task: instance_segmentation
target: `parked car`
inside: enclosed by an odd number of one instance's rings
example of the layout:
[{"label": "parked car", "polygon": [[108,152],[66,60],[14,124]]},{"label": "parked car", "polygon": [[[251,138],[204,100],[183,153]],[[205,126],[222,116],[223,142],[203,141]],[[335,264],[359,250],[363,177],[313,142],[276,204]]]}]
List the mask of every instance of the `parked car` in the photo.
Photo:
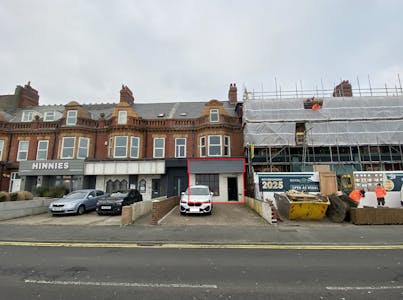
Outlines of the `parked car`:
[{"label": "parked car", "polygon": [[98,201],[96,209],[98,215],[113,214],[121,214],[123,206],[127,206],[133,204],[133,203],[143,201],[142,196],[139,191],[135,189],[133,189],[126,191],[120,191],[112,193],[107,197],[99,201]]},{"label": "parked car", "polygon": [[101,199],[107,195],[103,191],[94,189],[84,189],[82,190],[77,190],[70,193],[57,200],[50,203],[49,208],[49,212],[54,215],[67,214],[78,214],[80,215],[90,210],[94,210],[99,199]]},{"label": "parked car", "polygon": [[181,194],[180,209],[180,213],[183,215],[188,213],[207,214],[211,214],[212,210],[212,198],[214,193],[210,192],[209,187],[204,185],[195,185],[187,188],[187,190]]}]

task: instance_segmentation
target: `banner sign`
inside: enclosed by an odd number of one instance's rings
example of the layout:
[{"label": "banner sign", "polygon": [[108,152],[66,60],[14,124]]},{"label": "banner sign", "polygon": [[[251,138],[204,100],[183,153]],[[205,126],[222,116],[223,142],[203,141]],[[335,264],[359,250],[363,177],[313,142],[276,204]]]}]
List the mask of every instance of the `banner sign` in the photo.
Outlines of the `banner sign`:
[{"label": "banner sign", "polygon": [[315,171],[310,173],[257,173],[258,177],[259,189],[260,192],[285,192],[290,190],[294,190],[302,192],[319,193],[320,191],[319,179]]}]

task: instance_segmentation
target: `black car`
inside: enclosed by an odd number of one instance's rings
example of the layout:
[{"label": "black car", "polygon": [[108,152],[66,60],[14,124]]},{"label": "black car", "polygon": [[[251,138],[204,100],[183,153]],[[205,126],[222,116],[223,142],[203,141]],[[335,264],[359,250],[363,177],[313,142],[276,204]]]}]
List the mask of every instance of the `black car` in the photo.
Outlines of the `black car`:
[{"label": "black car", "polygon": [[96,209],[98,215],[113,214],[121,214],[123,206],[127,206],[132,204],[136,202],[142,201],[142,196],[137,189],[132,189],[127,191],[120,191],[111,193],[109,196],[98,201]]}]

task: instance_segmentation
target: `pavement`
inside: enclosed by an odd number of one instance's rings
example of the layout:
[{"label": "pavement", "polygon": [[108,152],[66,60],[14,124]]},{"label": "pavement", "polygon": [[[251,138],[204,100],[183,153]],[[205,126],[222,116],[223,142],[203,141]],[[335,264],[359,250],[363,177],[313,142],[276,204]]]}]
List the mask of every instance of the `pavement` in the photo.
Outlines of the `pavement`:
[{"label": "pavement", "polygon": [[307,245],[403,245],[403,225],[355,225],[348,223],[335,224],[325,220],[319,221],[286,221],[275,224],[247,225],[182,225],[154,225],[134,224],[125,226],[115,225],[94,226],[72,225],[56,225],[42,224],[36,225],[0,223],[0,241],[45,242],[69,242],[92,243],[136,243],[140,245],[157,245],[169,243],[178,244],[234,244]]}]

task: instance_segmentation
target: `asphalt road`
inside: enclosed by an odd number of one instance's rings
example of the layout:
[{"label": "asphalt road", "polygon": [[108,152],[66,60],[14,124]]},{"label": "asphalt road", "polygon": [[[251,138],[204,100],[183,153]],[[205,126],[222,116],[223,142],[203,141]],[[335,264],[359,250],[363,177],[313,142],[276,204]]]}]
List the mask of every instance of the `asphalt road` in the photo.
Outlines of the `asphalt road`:
[{"label": "asphalt road", "polygon": [[0,246],[0,290],[2,299],[176,299],[383,299],[403,299],[403,250],[300,250],[224,249],[183,249],[179,248],[165,249],[152,247],[127,249],[123,248],[36,247]]}]

